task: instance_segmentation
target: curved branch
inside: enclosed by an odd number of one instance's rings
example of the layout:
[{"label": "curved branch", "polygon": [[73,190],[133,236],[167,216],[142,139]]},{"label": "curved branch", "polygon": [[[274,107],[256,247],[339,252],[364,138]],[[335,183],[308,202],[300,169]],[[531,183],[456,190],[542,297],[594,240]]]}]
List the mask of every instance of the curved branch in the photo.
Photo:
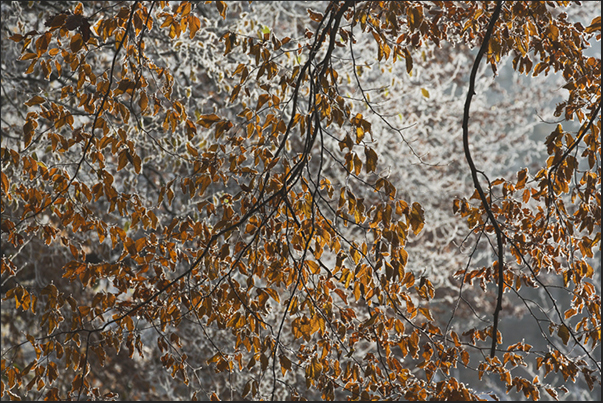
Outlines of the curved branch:
[{"label": "curved branch", "polygon": [[502,307],[502,298],[504,286],[503,277],[504,266],[503,245],[503,233],[495,218],[490,205],[478,179],[478,171],[473,161],[469,148],[468,129],[469,115],[471,100],[475,92],[475,82],[478,68],[481,60],[487,48],[495,24],[499,16],[504,1],[499,1],[492,15],[481,46],[474,62],[470,75],[469,88],[465,104],[462,127],[463,133],[463,145],[464,153],[471,171],[473,183],[475,188],[478,192],[483,206],[486,211],[488,218],[492,223],[497,237],[498,277],[498,294],[496,307],[494,313],[494,320],[492,332],[492,342],[490,356],[494,358],[497,341],[498,321],[499,313]]}]

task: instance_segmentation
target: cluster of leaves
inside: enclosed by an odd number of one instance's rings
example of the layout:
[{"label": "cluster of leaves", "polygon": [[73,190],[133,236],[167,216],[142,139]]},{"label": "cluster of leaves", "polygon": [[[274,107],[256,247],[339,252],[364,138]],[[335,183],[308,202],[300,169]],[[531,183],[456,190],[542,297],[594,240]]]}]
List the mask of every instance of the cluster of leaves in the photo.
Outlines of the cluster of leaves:
[{"label": "cluster of leaves", "polygon": [[[554,399],[566,386],[545,376],[560,373],[564,381],[585,382],[590,390],[600,385],[600,297],[593,260],[601,243],[600,59],[583,54],[591,39],[600,40],[600,16],[584,27],[556,9],[570,2],[513,2],[498,4],[499,15],[490,2],[328,2],[320,12],[295,3],[289,10],[304,17],[299,28],[292,21],[289,36],[280,35],[278,23],[248,18],[256,4],[142,2],[71,4],[69,10],[46,8],[35,30],[20,22],[8,39],[17,47],[19,74],[3,73],[2,172],[2,397],[60,399],[146,398],[165,393],[142,372],[152,357],[167,370],[168,380],[177,379],[186,398],[277,398],[461,400],[479,399],[482,391],[461,381],[454,371],[462,367],[481,377],[500,379],[502,387],[536,400],[544,390]],[[405,196],[404,186],[424,179],[386,170],[388,154],[386,131],[401,137],[411,158],[441,174],[391,120],[360,81],[369,82],[373,62],[377,76],[400,67],[407,77],[415,77],[431,54],[452,44],[463,44],[466,69],[472,69],[471,49],[481,46],[494,73],[508,55],[515,70],[533,77],[561,72],[569,95],[554,111],[568,126],[573,119],[581,124],[576,134],[560,124],[544,141],[549,155],[532,176],[524,167],[514,180],[494,179],[471,167],[458,169],[467,178],[478,173],[488,192],[470,191],[452,202],[456,222],[466,221],[466,235],[477,239],[469,258],[448,243],[446,252],[455,255],[440,289],[436,273],[421,273],[411,260],[439,235],[429,224],[426,204]],[[462,314],[461,302],[479,317],[492,314],[480,295],[464,296],[475,281],[486,292],[491,283],[523,305],[546,343],[536,348],[524,341],[503,345],[503,333],[497,330],[498,312],[488,326],[461,319],[456,332],[450,324]],[[421,125],[435,127],[437,117],[420,104],[395,113],[427,116]],[[133,373],[149,392],[129,391],[119,375]],[[515,259],[491,258],[487,239],[496,234],[504,254]],[[4,81],[20,83],[27,89],[10,101]],[[436,92],[418,84],[416,89],[421,102],[432,101]],[[545,305],[538,305],[522,292],[542,290]],[[452,296],[456,284],[457,297],[442,305],[437,296]],[[528,380],[524,367],[543,373]],[[462,156],[461,144],[447,148]],[[402,82],[399,89],[401,93],[414,89]]]}]

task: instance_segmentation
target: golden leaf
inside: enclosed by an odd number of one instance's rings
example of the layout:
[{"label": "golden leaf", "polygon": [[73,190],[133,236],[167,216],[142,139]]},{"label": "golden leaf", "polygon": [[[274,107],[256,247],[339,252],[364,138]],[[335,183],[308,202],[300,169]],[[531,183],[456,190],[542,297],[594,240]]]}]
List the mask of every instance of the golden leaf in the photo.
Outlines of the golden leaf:
[{"label": "golden leaf", "polygon": [[214,114],[209,114],[211,115],[201,115],[197,121],[197,123],[206,128],[209,128],[214,124],[222,120],[220,117]]},{"label": "golden leaf", "polygon": [[366,164],[365,168],[367,173],[373,172],[376,170],[377,164],[377,160],[378,158],[376,153],[373,149],[366,147],[364,149],[366,160]]},{"label": "golden leaf", "polygon": [[37,95],[33,97],[32,98],[24,104],[27,106],[32,106],[41,104],[45,102],[46,100],[46,99],[38,95]]},{"label": "golden leaf", "polygon": [[420,232],[424,225],[424,212],[421,205],[417,202],[413,202],[413,203],[409,218],[410,224],[415,235],[416,235]]},{"label": "golden leaf", "polygon": [[424,307],[418,307],[419,310],[428,320],[432,321],[434,320],[430,313],[429,309]]}]

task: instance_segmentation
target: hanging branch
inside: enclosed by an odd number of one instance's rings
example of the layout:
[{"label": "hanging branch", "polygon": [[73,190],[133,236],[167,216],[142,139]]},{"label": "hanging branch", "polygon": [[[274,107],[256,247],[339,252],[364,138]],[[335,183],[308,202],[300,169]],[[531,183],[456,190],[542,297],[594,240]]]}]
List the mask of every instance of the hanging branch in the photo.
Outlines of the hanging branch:
[{"label": "hanging branch", "polygon": [[503,233],[495,218],[489,203],[478,179],[478,171],[475,166],[469,149],[468,130],[469,115],[471,100],[475,92],[475,83],[477,71],[481,60],[488,47],[490,37],[501,10],[503,2],[499,1],[496,6],[491,18],[481,46],[474,62],[470,75],[469,88],[465,104],[462,127],[463,133],[463,143],[464,153],[470,168],[473,182],[475,188],[478,192],[483,206],[486,211],[489,221],[491,221],[495,231],[497,240],[498,288],[498,295],[494,315],[492,334],[492,343],[490,356],[494,358],[497,339],[499,313],[502,308],[502,301],[504,282],[503,275],[504,267],[503,244]]}]

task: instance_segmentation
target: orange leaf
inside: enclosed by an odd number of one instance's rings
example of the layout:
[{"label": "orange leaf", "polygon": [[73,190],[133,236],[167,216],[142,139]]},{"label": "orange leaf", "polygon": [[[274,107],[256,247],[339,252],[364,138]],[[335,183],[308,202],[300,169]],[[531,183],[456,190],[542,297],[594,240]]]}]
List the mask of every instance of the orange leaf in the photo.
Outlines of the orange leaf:
[{"label": "orange leaf", "polygon": [[283,374],[284,376],[287,370],[291,370],[291,361],[283,354],[279,356],[281,366]]},{"label": "orange leaf", "polygon": [[23,127],[24,137],[25,147],[29,146],[33,137],[33,134],[34,130],[38,125],[36,121],[34,120],[28,119],[24,126]]},{"label": "orange leaf", "polygon": [[126,150],[122,150],[119,155],[117,172],[118,171],[124,168],[127,164],[129,159],[128,156],[128,151]]},{"label": "orange leaf", "polygon": [[35,96],[25,103],[26,106],[32,106],[41,104],[45,102],[46,100],[42,97],[37,95]]},{"label": "orange leaf", "polygon": [[225,19],[226,15],[227,5],[224,1],[216,1],[216,6],[222,18]]},{"label": "orange leaf", "polygon": [[195,157],[197,157],[199,155],[198,151],[194,148],[188,143],[187,142],[186,146],[188,153]]},{"label": "orange leaf", "polygon": [[591,33],[597,31],[601,31],[601,16],[598,16],[594,18],[591,23],[585,30],[587,33]]},{"label": "orange leaf", "polygon": [[268,94],[261,94],[258,98],[258,102],[256,107],[256,111],[260,109],[262,105],[263,105],[270,99],[270,95]]},{"label": "orange leaf", "polygon": [[137,252],[140,252],[142,250],[146,243],[146,239],[147,238],[143,237],[139,239],[135,242],[135,248]]},{"label": "orange leaf", "polygon": [[10,37],[9,38],[9,39],[14,41],[15,42],[19,42],[25,38],[21,35],[19,34],[15,34]]},{"label": "orange leaf", "polygon": [[313,10],[309,9],[307,11],[309,15],[311,20],[318,22],[322,21],[323,17],[324,18],[323,14],[322,14],[318,12],[314,12]]},{"label": "orange leaf", "polygon": [[428,320],[432,321],[434,320],[430,313],[429,309],[424,307],[418,307],[419,310]]},{"label": "orange leaf", "polygon": [[377,160],[378,158],[376,152],[370,148],[366,147],[365,148],[364,150],[366,159],[366,164],[365,168],[367,173],[373,172],[376,170],[377,164]]},{"label": "orange leaf", "polygon": [[190,34],[189,35],[190,39],[193,39],[196,33],[200,28],[200,19],[193,15],[189,15],[188,17],[189,27]]},{"label": "orange leaf", "polygon": [[29,60],[35,58],[36,58],[39,56],[35,53],[26,53],[22,55],[19,60],[25,61],[23,60]]},{"label": "orange leaf", "polygon": [[72,383],[72,391],[74,392],[79,390],[82,384],[82,379],[81,374],[78,374],[74,379]]},{"label": "orange leaf", "polygon": [[216,128],[215,137],[217,139],[225,132],[230,129],[233,125],[230,121],[222,121],[217,124]]},{"label": "orange leaf", "polygon": [[416,7],[410,7],[407,11],[408,20],[410,27],[412,31],[416,30],[422,22],[423,20],[423,15],[421,11]]},{"label": "orange leaf", "polygon": [[412,71],[413,67],[413,62],[412,57],[408,49],[404,48],[403,51],[404,51],[404,55],[406,66],[407,73],[410,75]]},{"label": "orange leaf", "polygon": [[278,303],[280,303],[280,299],[278,293],[273,289],[268,287],[263,289],[268,295]]},{"label": "orange leaf", "polygon": [[[1,184],[3,193],[7,194],[9,189],[9,182],[7,177],[4,172],[0,172],[1,180]],[[4,231],[4,228],[3,229]]]},{"label": "orange leaf", "polygon": [[528,175],[527,177],[528,169],[526,168],[525,168],[517,173],[518,179],[517,183],[515,187],[517,189],[522,189],[525,185]]},{"label": "orange leaf", "polygon": [[416,202],[413,202],[412,209],[410,213],[410,217],[409,218],[412,229],[415,235],[416,235],[420,232],[424,225],[424,212],[420,204]]},{"label": "orange leaf", "polygon": [[307,260],[306,263],[310,269],[313,274],[317,274],[319,271],[319,265],[315,261],[311,261]]},{"label": "orange leaf", "polygon": [[42,35],[36,40],[35,45],[38,57],[39,56],[40,56],[46,52],[49,45],[52,37],[52,33],[51,32],[47,32],[43,35]]},{"label": "orange leaf", "polygon": [[141,92],[139,103],[139,105],[142,111],[144,111],[147,109],[148,105],[148,98],[145,92]]},{"label": "orange leaf", "polygon": [[469,354],[466,350],[463,350],[461,354],[461,359],[464,365],[467,366],[469,362],[470,359]]},{"label": "orange leaf", "polygon": [[211,126],[217,122],[221,121],[220,117],[214,114],[209,114],[211,115],[201,115],[198,120],[197,123],[206,128],[210,128]]},{"label": "orange leaf", "polygon": [[70,46],[71,52],[76,53],[82,48],[84,43],[82,37],[79,33],[76,33],[71,39]]}]

